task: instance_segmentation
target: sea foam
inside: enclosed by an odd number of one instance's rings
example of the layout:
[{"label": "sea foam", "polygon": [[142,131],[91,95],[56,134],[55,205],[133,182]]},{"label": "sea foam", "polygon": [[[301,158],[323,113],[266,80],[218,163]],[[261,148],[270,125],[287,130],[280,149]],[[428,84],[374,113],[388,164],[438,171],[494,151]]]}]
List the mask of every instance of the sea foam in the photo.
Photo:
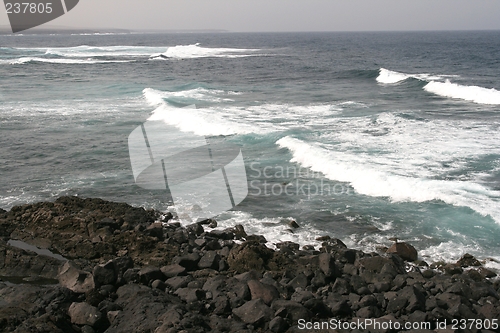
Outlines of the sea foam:
[{"label": "sea foam", "polygon": [[476,86],[460,85],[452,82],[446,77],[456,77],[453,75],[442,75],[420,74],[409,74],[393,71],[383,68],[379,69],[379,76],[376,78],[377,82],[384,84],[395,84],[403,81],[412,78],[428,82],[423,88],[426,91],[444,97],[460,99],[480,104],[495,105],[500,105],[500,91],[493,88],[490,89],[482,87]]},{"label": "sea foam", "polygon": [[162,91],[150,88],[143,89],[143,97],[149,104],[156,107],[151,116],[148,120],[162,120],[168,124],[176,127],[180,130],[186,132],[191,132],[203,136],[233,135],[238,134],[261,133],[266,133],[272,130],[272,126],[257,126],[253,123],[249,122],[243,117],[237,115],[237,113],[218,108],[197,108],[193,105],[181,108],[169,105],[166,100],[173,97],[182,97],[187,101],[192,100],[218,102],[226,99],[216,96],[219,95],[227,95],[238,94],[235,92],[197,88],[188,90],[173,92]]},{"label": "sea foam", "polygon": [[110,57],[138,57],[142,56],[145,57],[150,55],[153,53],[159,53],[164,52],[167,48],[167,46],[156,47],[140,46],[93,46],[81,45],[74,47],[41,48],[37,48],[23,49],[26,50],[36,50],[44,52],[48,55],[56,55],[66,57],[101,57],[105,56]]},{"label": "sea foam", "polygon": [[178,45],[173,47],[169,47],[165,52],[158,54],[154,54],[150,57],[157,58],[161,55],[167,58],[182,59],[202,58],[209,57],[236,58],[242,57],[246,57],[258,55],[256,52],[260,50],[256,49],[248,49],[226,48],[213,48],[201,47],[199,43],[189,45]]},{"label": "sea foam", "polygon": [[358,194],[376,197],[387,197],[393,202],[424,202],[434,200],[440,200],[450,205],[468,207],[484,216],[490,215],[496,222],[500,224],[500,191],[491,190],[480,184],[468,181],[440,180],[409,176],[391,172],[390,165],[381,165],[374,163],[365,156],[325,149],[318,144],[305,142],[301,140],[287,136],[275,142],[278,146],[288,149],[292,154],[291,162],[295,162],[316,172],[320,172],[328,179],[350,183]]},{"label": "sea foam", "polygon": [[29,57],[20,57],[22,58],[7,60],[2,60],[0,63],[3,64],[9,64],[13,65],[30,63],[35,62],[45,63],[60,64],[92,64],[115,63],[124,63],[131,62],[128,60],[107,60],[85,59],[71,59],[51,58]]},{"label": "sea foam", "polygon": [[426,91],[445,97],[461,99],[481,104],[500,105],[500,91],[493,88],[489,89],[477,86],[467,86],[451,83],[448,79],[444,82],[430,81],[424,88]]}]

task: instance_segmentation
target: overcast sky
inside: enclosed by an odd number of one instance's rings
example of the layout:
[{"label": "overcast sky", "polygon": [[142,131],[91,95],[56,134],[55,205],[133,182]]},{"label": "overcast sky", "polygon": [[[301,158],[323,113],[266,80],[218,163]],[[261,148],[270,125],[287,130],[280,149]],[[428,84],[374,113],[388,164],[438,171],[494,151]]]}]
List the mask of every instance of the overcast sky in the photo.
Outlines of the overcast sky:
[{"label": "overcast sky", "polygon": [[[500,1],[496,0],[80,0],[79,4],[67,14],[47,24],[79,28],[119,28],[135,30],[147,29],[178,30],[218,29],[237,32],[270,31],[362,31],[407,30],[457,30],[500,29]],[[0,24],[4,25],[8,24],[7,14],[3,10],[0,14]]]}]

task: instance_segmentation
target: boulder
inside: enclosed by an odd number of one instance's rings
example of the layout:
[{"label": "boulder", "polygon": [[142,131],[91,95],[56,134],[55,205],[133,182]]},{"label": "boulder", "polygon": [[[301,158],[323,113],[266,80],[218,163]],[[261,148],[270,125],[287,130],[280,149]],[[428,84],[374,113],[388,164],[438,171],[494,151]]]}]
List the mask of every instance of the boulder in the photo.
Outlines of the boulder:
[{"label": "boulder", "polygon": [[88,272],[81,270],[68,260],[59,270],[58,278],[59,282],[62,286],[67,288],[77,293],[85,293],[90,291],[94,289],[95,287],[94,279],[92,274]]},{"label": "boulder", "polygon": [[331,254],[327,253],[321,253],[318,258],[319,263],[319,267],[326,277],[332,277],[337,275],[337,269],[335,264],[335,260]]},{"label": "boulder", "polygon": [[181,266],[185,268],[188,271],[193,271],[198,269],[198,263],[200,260],[200,255],[197,253],[190,253],[188,254],[174,257],[172,261],[172,264],[176,264]]},{"label": "boulder", "polygon": [[473,256],[468,253],[466,253],[457,261],[457,265],[461,266],[462,267],[481,266],[481,263]]},{"label": "boulder", "polygon": [[172,264],[174,265],[169,265],[161,267],[160,270],[167,278],[176,277],[174,276],[182,275],[186,272],[186,268],[177,264]]},{"label": "boulder", "polygon": [[146,266],[141,269],[138,273],[140,278],[140,280],[143,284],[147,285],[151,282],[149,281],[160,280],[164,280],[165,278],[163,274],[158,267],[150,266]]},{"label": "boulder", "polygon": [[254,325],[259,326],[271,320],[273,313],[270,307],[266,305],[262,299],[256,299],[247,302],[241,306],[232,310],[233,314],[245,323]]},{"label": "boulder", "polygon": [[260,271],[264,269],[268,261],[273,255],[274,251],[268,248],[264,245],[256,241],[247,241],[233,247],[230,252],[227,260],[229,268],[239,273],[247,272],[253,269]]},{"label": "boulder", "polygon": [[390,253],[395,254],[399,256],[403,259],[409,261],[414,261],[418,259],[418,254],[415,248],[411,245],[407,243],[403,242],[401,243],[396,243],[391,246],[386,252],[386,253]]},{"label": "boulder", "polygon": [[494,272],[484,267],[479,267],[478,270],[477,270],[480,275],[485,278],[492,278],[497,276],[497,273]]},{"label": "boulder", "polygon": [[144,232],[146,234],[152,237],[155,237],[159,239],[159,240],[163,240],[164,239],[163,230],[163,224],[160,222],[156,222],[149,225]]},{"label": "boulder", "polygon": [[286,331],[288,327],[288,325],[285,320],[281,317],[276,317],[270,321],[269,326],[269,330],[272,332],[277,333],[281,333]]},{"label": "boulder", "polygon": [[118,276],[114,263],[111,261],[103,265],[98,265],[94,267],[93,274],[94,282],[97,287],[110,284],[115,284]]},{"label": "boulder", "polygon": [[198,263],[198,267],[201,269],[210,268],[214,269],[218,268],[220,259],[220,256],[214,251],[207,251],[201,258],[199,262]]},{"label": "boulder", "polygon": [[175,294],[179,296],[182,300],[188,303],[193,302],[200,300],[202,300],[205,296],[205,291],[201,290],[202,289],[186,288],[180,288],[176,290]]},{"label": "boulder", "polygon": [[181,288],[187,287],[188,283],[192,281],[194,279],[189,275],[187,276],[179,276],[170,278],[165,281],[165,284],[174,290]]},{"label": "boulder", "polygon": [[279,298],[279,292],[274,286],[270,285],[264,284],[256,280],[251,280],[247,282],[250,292],[252,300],[258,299],[262,299],[266,304],[270,305],[275,299]]},{"label": "boulder", "polygon": [[79,325],[86,325],[93,326],[100,322],[102,318],[101,312],[95,307],[88,304],[84,302],[73,302],[70,306],[68,310],[68,314],[71,319],[71,323]]},{"label": "boulder", "polygon": [[303,319],[307,321],[312,318],[312,314],[309,310],[299,303],[293,301],[287,300],[278,299],[272,303],[271,307],[273,311],[282,313],[282,316],[284,316],[293,322],[297,322],[299,319]]}]

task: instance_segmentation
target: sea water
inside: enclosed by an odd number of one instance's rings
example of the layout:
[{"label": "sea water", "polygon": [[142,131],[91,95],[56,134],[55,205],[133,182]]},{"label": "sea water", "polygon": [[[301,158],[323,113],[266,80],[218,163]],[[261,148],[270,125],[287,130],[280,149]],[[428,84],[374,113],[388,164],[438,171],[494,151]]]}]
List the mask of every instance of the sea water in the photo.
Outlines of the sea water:
[{"label": "sea water", "polygon": [[[160,210],[176,209],[166,191],[143,190],[134,183],[127,142],[128,134],[147,120],[160,120],[182,131],[223,140],[241,146],[246,167],[250,195],[234,209],[217,216],[220,228],[242,223],[248,232],[263,234],[271,244],[286,240],[318,246],[317,236],[327,235],[342,239],[348,246],[373,252],[380,245],[390,245],[392,236],[415,245],[424,261],[453,260],[468,252],[482,259],[500,259],[500,32],[397,32],[391,33],[174,34],[42,35],[0,35],[0,208],[9,209],[14,205],[51,200],[63,195],[97,197]],[[296,220],[301,228],[290,231],[289,220]]]}]

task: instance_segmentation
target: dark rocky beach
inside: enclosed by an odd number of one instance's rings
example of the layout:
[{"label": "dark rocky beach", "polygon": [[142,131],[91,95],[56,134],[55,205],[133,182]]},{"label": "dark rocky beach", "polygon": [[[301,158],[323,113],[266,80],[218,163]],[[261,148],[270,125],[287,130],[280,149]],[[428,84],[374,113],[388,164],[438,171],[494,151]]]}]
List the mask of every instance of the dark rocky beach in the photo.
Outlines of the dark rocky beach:
[{"label": "dark rocky beach", "polygon": [[[61,197],[55,201],[14,207],[8,212],[0,210],[0,332],[90,333],[95,332],[119,333],[138,332],[162,333],[237,332],[499,332],[494,323],[500,320],[500,283],[495,274],[470,255],[465,255],[456,263],[427,263],[418,260],[418,255],[411,245],[396,242],[386,253],[367,253],[347,248],[340,240],[324,236],[320,247],[287,242],[276,244],[277,250],[268,249],[264,235],[246,235],[243,225],[219,231],[214,220],[201,221],[184,227],[169,215],[165,216],[159,212],[101,200]],[[348,329],[315,329],[315,324],[364,322],[365,318],[376,319],[380,327],[352,326]],[[405,324],[426,322],[430,325],[427,329],[406,329]]]}]

